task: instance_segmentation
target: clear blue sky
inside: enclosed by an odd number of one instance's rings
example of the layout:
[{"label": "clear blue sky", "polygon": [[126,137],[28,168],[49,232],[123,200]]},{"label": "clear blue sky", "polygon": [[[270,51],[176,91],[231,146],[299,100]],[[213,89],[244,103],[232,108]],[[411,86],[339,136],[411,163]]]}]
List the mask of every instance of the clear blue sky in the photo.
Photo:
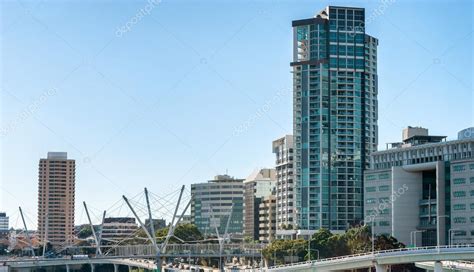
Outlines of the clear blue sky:
[{"label": "clear blue sky", "polygon": [[[453,139],[458,131],[473,124],[473,6],[471,1],[372,1],[163,1],[152,8],[149,14],[136,17],[148,3],[135,1],[57,1],[36,2],[18,1],[1,1],[1,160],[0,209],[10,213],[13,226],[17,223],[17,207],[21,204],[35,223],[36,219],[38,161],[49,151],[67,151],[70,158],[76,159],[76,223],[84,222],[81,202],[85,200],[95,208],[108,207],[118,200],[122,194],[134,195],[146,186],[155,193],[174,191],[179,185],[205,181],[227,169],[230,175],[243,178],[259,167],[272,167],[274,163],[270,142],[278,137],[292,133],[292,82],[289,63],[292,57],[292,20],[311,17],[327,5],[365,6],[367,18],[377,9],[382,9],[367,26],[367,32],[379,39],[378,71],[379,75],[379,135],[380,149],[386,142],[399,141],[403,126],[419,125],[429,128],[431,133],[445,135]],[[129,30],[118,37],[117,30],[135,18]]]}]

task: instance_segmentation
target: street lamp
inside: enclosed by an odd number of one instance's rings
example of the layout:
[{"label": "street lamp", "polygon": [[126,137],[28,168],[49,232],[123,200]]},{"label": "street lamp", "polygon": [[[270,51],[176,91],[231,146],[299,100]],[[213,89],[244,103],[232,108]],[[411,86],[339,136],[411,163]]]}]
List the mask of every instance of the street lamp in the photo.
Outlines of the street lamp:
[{"label": "street lamp", "polygon": [[460,229],[449,229],[448,232],[449,239],[448,241],[448,245],[451,246],[453,239],[453,234],[457,233],[456,232],[456,231],[460,231]]},{"label": "street lamp", "polygon": [[372,254],[374,254],[375,250],[375,225],[374,220],[375,222],[375,218],[376,217],[372,218],[371,223],[371,228],[372,244]]},{"label": "street lamp", "polygon": [[311,249],[311,240],[312,239],[308,240],[308,250],[307,248],[308,254],[308,260],[311,261],[311,252],[312,250],[317,252],[317,260],[319,260],[319,254],[320,254],[318,249]]},{"label": "street lamp", "polygon": [[416,233],[421,233],[427,231],[425,230],[414,230],[416,231],[411,231],[410,234],[411,243],[415,248],[416,246]]}]

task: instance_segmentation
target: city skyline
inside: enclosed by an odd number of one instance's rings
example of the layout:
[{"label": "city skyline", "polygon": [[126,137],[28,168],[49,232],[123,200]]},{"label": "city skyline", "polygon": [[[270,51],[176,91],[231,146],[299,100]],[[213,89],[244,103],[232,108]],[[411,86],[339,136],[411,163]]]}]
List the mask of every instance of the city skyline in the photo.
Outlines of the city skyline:
[{"label": "city skyline", "polygon": [[[230,174],[238,178],[246,177],[254,168],[275,166],[271,146],[273,139],[292,133],[291,94],[291,75],[287,65],[291,60],[291,20],[311,17],[327,4],[344,5],[340,0],[329,3],[305,3],[305,9],[284,3],[276,7],[258,3],[255,10],[236,9],[238,16],[227,26],[233,29],[219,40],[212,37],[213,31],[204,31],[209,41],[195,44],[194,36],[186,31],[173,33],[175,25],[171,27],[157,15],[176,8],[173,4],[161,3],[128,31],[115,38],[104,50],[108,56],[98,60],[97,72],[89,56],[103,49],[100,45],[93,45],[84,56],[77,57],[70,35],[61,31],[51,33],[26,15],[19,19],[12,15],[6,17],[7,34],[3,41],[5,58],[2,85],[2,155],[1,210],[6,210],[11,218],[19,205],[25,206],[19,199],[37,195],[36,163],[47,151],[65,151],[77,162],[76,197],[78,201],[84,200],[96,206],[110,206],[125,192],[132,196],[146,186],[152,189],[164,188],[174,191],[176,185],[202,182],[229,169]],[[410,125],[419,125],[430,128],[434,134],[447,134],[453,140],[458,131],[472,125],[472,96],[455,104],[454,92],[460,96],[468,94],[473,66],[465,56],[472,53],[472,29],[464,28],[471,15],[465,10],[466,18],[459,16],[441,26],[433,21],[435,16],[427,12],[421,15],[435,27],[439,27],[440,33],[413,33],[405,21],[391,21],[399,17],[406,3],[393,1],[367,26],[368,32],[379,39],[379,136],[379,149],[399,138],[400,128]],[[156,82],[149,70],[155,68],[152,63],[140,59],[149,57],[158,63],[163,56],[135,55],[125,59],[127,69],[113,69],[114,81],[104,70],[124,48],[114,48],[114,44],[141,49],[132,43],[145,37],[155,28],[177,47],[175,55],[183,50],[192,55],[195,47],[198,53],[187,64],[190,70],[196,62],[199,67],[191,71],[189,80],[179,78],[183,73],[179,66],[170,66],[181,74],[175,78],[171,72],[161,68],[167,87],[173,88],[172,79],[177,79],[179,95],[172,97],[168,105],[151,115],[141,112],[142,106],[149,106],[158,96],[152,94]],[[31,83],[23,82],[21,76],[25,73],[21,64],[32,50],[46,50],[40,45],[34,48],[27,44],[15,49],[17,42],[46,37],[34,36],[27,38],[22,30],[31,25],[42,35],[56,39],[55,43],[61,51],[54,54],[44,51],[45,56],[64,57],[61,52],[79,59],[86,58],[87,65],[79,67],[60,87],[50,87],[67,76],[69,70],[75,70],[75,64],[59,63],[63,71],[46,69],[44,77],[32,70],[49,61],[33,58],[29,73]],[[253,39],[258,39],[257,55],[247,51],[248,57],[233,65],[227,59],[243,46],[254,45]],[[69,21],[54,12],[47,12],[39,7],[37,15],[48,24],[56,20]],[[275,20],[277,30],[270,41],[263,45],[264,26]],[[116,8],[123,20],[115,20],[118,27],[142,6],[138,5],[123,10]],[[366,14],[371,14],[382,4],[369,5],[355,1],[350,6],[366,7]],[[433,106],[422,110],[414,107],[427,94]],[[210,46],[207,42],[221,44],[217,50],[218,61],[207,55]],[[204,105],[222,93],[222,89],[228,91],[218,104]],[[160,39],[156,38],[144,52],[151,53],[154,46],[160,47]],[[267,82],[259,82],[260,71],[272,66],[277,67],[263,74]],[[436,2],[438,7],[429,9],[439,15],[444,2]],[[26,210],[34,214],[36,202],[26,204]],[[24,12],[21,7],[9,7],[15,15]],[[444,41],[448,30],[455,31],[452,40]],[[442,122],[443,118],[449,119],[462,116],[455,122]],[[30,109],[25,119],[18,118],[26,109]],[[191,19],[200,20],[198,16],[185,12]],[[205,19],[198,27],[211,26]],[[82,90],[88,90],[87,99],[82,98]],[[188,88],[196,90],[183,98]],[[112,97],[121,100],[116,103],[108,103]],[[64,113],[64,120],[52,113]],[[80,215],[81,206],[77,204],[76,215]],[[426,25],[418,21],[419,28],[426,29]],[[211,86],[215,89],[197,95]],[[96,91],[105,90],[93,100]],[[455,12],[464,12],[460,7],[454,7]],[[397,61],[392,55],[405,56]],[[103,190],[109,190],[109,196],[103,196]],[[123,73],[135,69],[142,72]],[[251,162],[244,154],[252,154]],[[433,48],[433,41],[442,41]],[[171,59],[166,58],[165,64],[172,63]],[[245,65],[257,63],[251,69]],[[185,109],[173,109],[182,104]],[[144,120],[136,115],[149,117]],[[86,5],[80,11],[89,10]],[[110,27],[111,34],[116,28]]]}]

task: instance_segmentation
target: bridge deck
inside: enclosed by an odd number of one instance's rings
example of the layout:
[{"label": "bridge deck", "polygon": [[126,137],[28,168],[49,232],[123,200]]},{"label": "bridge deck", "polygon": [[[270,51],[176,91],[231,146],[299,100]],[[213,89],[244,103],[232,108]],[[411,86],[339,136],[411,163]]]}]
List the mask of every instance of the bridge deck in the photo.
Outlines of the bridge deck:
[{"label": "bridge deck", "polygon": [[381,251],[368,253],[337,257],[305,262],[270,267],[267,271],[311,271],[315,269],[323,271],[353,269],[370,267],[375,264],[388,265],[419,262],[438,261],[449,261],[474,260],[474,246],[470,245],[458,246],[429,247],[409,248]]}]

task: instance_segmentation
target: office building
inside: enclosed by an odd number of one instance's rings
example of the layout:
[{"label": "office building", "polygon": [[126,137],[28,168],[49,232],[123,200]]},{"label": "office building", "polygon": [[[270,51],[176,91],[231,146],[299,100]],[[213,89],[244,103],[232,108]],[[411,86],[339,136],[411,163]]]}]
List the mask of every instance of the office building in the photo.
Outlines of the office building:
[{"label": "office building", "polygon": [[264,243],[268,243],[272,242],[275,237],[276,231],[276,211],[277,207],[276,202],[276,195],[270,195],[265,197],[259,205],[259,219],[258,221],[259,241]]},{"label": "office building", "polygon": [[276,186],[276,237],[281,238],[291,238],[296,234],[295,227],[296,229],[295,198],[293,165],[294,151],[293,135],[286,135],[272,142],[272,148],[276,158],[275,165],[277,185]]},{"label": "office building", "polygon": [[9,229],[9,217],[7,216],[5,212],[0,212],[0,232],[8,231]]},{"label": "office building", "polygon": [[40,241],[47,241],[55,248],[63,247],[72,244],[74,240],[75,183],[75,160],[67,159],[67,152],[48,152],[47,157],[40,159],[39,164],[38,208],[38,232]]},{"label": "office building", "polygon": [[259,206],[265,197],[271,196],[275,189],[276,182],[275,169],[261,169],[253,172],[244,182],[244,211],[243,209],[244,236],[253,239],[254,241],[259,240]]},{"label": "office building", "polygon": [[9,228],[9,218],[6,214],[5,212],[0,212],[0,238],[4,238],[8,236]]},{"label": "office building", "polygon": [[133,238],[136,233],[138,229],[138,225],[136,223],[135,218],[131,217],[108,217],[110,218],[105,218],[102,227],[102,232],[101,236],[102,240],[106,243],[115,243],[128,238]]},{"label": "office building", "polygon": [[365,172],[365,223],[373,226],[376,233],[385,233],[393,236],[406,245],[428,246],[437,245],[468,243],[474,243],[474,138],[460,136],[458,140],[446,141],[444,136],[433,136],[429,134],[427,129],[416,127],[409,127],[404,130],[402,142],[389,144],[389,149],[372,153],[370,169]]},{"label": "office building", "polygon": [[329,6],[311,18],[293,21],[293,61],[291,65],[293,72],[294,134],[295,153],[294,158],[296,201],[299,235],[311,235],[316,229],[325,228],[335,231],[344,231],[352,225],[360,224],[363,218],[362,200],[363,178],[363,171],[369,165],[368,155],[377,149],[378,130],[377,123],[377,53],[378,39],[365,34],[365,9],[359,8]]},{"label": "office building", "polygon": [[228,175],[217,175],[214,179],[204,183],[191,184],[191,193],[194,197],[191,203],[191,220],[205,236],[216,236],[216,227],[220,235],[225,233],[225,229],[230,215],[228,233],[242,237],[243,227],[243,179],[237,179]]}]

